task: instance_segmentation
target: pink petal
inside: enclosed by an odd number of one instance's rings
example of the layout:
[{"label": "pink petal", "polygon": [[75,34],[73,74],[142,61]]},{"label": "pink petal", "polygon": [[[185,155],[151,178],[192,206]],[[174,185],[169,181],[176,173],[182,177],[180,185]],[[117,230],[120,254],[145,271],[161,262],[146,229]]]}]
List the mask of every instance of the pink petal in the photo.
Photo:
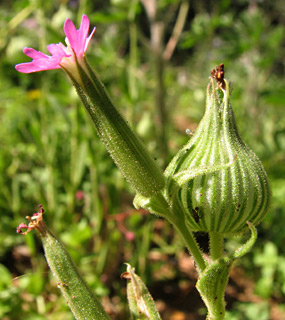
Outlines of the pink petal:
[{"label": "pink petal", "polygon": [[66,56],[72,56],[72,54],[71,54],[69,49],[61,43],[56,44],[66,53]]},{"label": "pink petal", "polygon": [[[28,73],[61,68],[60,63],[64,57],[72,57],[73,54],[69,47],[66,47],[61,43],[57,44],[52,44],[48,46],[48,51],[50,52],[51,56],[46,55],[41,52],[36,50],[32,48],[24,48],[24,53],[29,57],[33,59],[33,61],[25,63],[17,64],[15,67],[17,71],[24,73]],[[80,27],[77,31],[72,21],[69,19],[66,20],[64,26],[64,30],[70,45],[70,46],[78,57],[83,56],[87,49],[91,39],[96,29],[94,27],[89,37],[88,35],[90,24],[89,18],[83,14],[81,22]],[[74,63],[74,57],[66,61],[68,62]]]},{"label": "pink petal", "polygon": [[64,27],[64,31],[67,37],[71,47],[72,47],[76,54],[77,52],[78,46],[77,31],[73,23],[70,19],[67,19],[65,22]]},{"label": "pink petal", "polygon": [[59,63],[61,59],[60,60],[57,58],[51,58],[53,57],[49,58],[34,60],[32,62],[17,64],[15,67],[18,72],[26,73],[30,73],[47,70],[56,69],[60,68]]},{"label": "pink petal", "polygon": [[85,46],[86,40],[88,36],[89,26],[90,28],[90,22],[88,17],[84,14],[83,14],[80,27],[78,31],[77,30],[78,41],[80,48],[79,47],[80,52],[77,52],[83,54],[85,51]]},{"label": "pink petal", "polygon": [[50,52],[52,56],[59,56],[63,58],[63,57],[67,57],[72,55],[70,54],[68,55],[63,49],[63,47],[58,44],[51,44],[47,46],[48,51]]},{"label": "pink petal", "polygon": [[80,28],[77,31],[72,21],[69,19],[66,20],[64,26],[64,30],[67,37],[70,45],[71,47],[74,51],[77,56],[79,56],[83,55],[86,51],[88,47],[90,41],[95,31],[95,27],[92,31],[88,38],[87,38],[90,25],[90,22],[88,17],[84,14],[82,17]]},{"label": "pink petal", "polygon": [[44,58],[48,56],[39,51],[34,50],[36,49],[30,48],[25,47],[23,50],[24,54],[29,57],[33,59]]},{"label": "pink petal", "polygon": [[33,63],[34,62],[28,62],[30,63],[25,63],[17,64],[15,67],[15,68],[18,72],[25,73],[30,73],[34,72],[41,71],[38,66],[37,68]]},{"label": "pink petal", "polygon": [[24,53],[28,56],[34,59],[33,60],[32,62],[31,62],[19,64],[15,66],[16,70],[23,73],[30,73],[47,70],[56,69],[57,69],[61,67],[59,65],[63,57],[67,57],[71,55],[67,55],[65,51],[63,50],[62,46],[56,44],[52,44],[48,46],[48,50],[51,54],[53,56],[49,56],[42,53],[31,48],[24,48]]},{"label": "pink petal", "polygon": [[60,68],[59,63],[61,62],[62,58],[63,57],[54,56],[52,57],[47,58],[49,59],[43,59],[33,60],[32,63],[36,66],[40,68],[41,68],[42,71],[46,70],[57,69],[55,68]]}]

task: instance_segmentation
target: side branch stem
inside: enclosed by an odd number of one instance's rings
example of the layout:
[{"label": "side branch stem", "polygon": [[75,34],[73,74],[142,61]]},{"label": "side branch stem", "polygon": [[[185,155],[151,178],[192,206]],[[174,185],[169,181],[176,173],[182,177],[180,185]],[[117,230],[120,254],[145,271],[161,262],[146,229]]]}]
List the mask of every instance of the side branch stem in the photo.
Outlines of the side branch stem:
[{"label": "side branch stem", "polygon": [[193,257],[195,261],[200,272],[204,271],[206,268],[206,263],[203,257],[200,249],[192,232],[188,230],[188,228],[183,224],[178,224],[180,225],[175,225],[175,226],[177,230],[184,240],[187,246],[189,251]]},{"label": "side branch stem", "polygon": [[223,250],[224,238],[222,234],[217,232],[211,232],[209,233],[210,241],[210,253],[212,261],[216,260],[222,257],[223,253]]}]

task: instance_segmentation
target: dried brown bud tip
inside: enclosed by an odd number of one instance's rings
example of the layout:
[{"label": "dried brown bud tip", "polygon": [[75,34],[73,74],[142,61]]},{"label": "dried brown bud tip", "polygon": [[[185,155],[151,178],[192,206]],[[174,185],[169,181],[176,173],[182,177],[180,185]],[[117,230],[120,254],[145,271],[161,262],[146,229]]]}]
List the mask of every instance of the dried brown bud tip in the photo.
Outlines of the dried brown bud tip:
[{"label": "dried brown bud tip", "polygon": [[225,73],[224,69],[224,65],[222,62],[221,64],[211,71],[211,77],[215,79],[216,79],[217,82],[219,87],[222,89],[225,89],[224,75]]},{"label": "dried brown bud tip", "polygon": [[125,272],[121,274],[120,278],[123,279],[131,280],[131,276],[129,272]]}]

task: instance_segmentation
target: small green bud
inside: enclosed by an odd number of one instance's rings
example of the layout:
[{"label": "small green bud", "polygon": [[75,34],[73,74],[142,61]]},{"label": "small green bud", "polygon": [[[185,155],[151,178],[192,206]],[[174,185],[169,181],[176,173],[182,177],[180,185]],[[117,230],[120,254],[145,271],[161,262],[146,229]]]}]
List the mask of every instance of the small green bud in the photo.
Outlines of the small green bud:
[{"label": "small green bud", "polygon": [[249,220],[255,226],[264,218],[268,211],[271,199],[271,192],[267,175],[260,160],[242,140],[238,132],[232,108],[230,102],[230,91],[229,84],[224,78],[223,63],[217,69],[212,71],[212,76],[208,86],[206,108],[205,114],[198,127],[196,132],[187,144],[176,155],[166,170],[165,175],[167,179],[166,194],[168,201],[174,204],[177,199],[181,202],[187,218],[185,220],[193,231],[216,232],[224,233],[237,232],[243,229]]},{"label": "small green bud", "polygon": [[78,320],[110,320],[110,318],[103,308],[103,307],[92,291],[80,275],[69,254],[59,240],[52,234],[43,221],[43,215],[44,211],[42,206],[40,204],[40,209],[38,213],[34,213],[32,217],[28,216],[25,218],[29,221],[28,225],[21,223],[17,228],[17,233],[25,235],[35,228],[42,242],[47,262],[53,274],[57,281],[58,288],[59,288],[75,318]]}]

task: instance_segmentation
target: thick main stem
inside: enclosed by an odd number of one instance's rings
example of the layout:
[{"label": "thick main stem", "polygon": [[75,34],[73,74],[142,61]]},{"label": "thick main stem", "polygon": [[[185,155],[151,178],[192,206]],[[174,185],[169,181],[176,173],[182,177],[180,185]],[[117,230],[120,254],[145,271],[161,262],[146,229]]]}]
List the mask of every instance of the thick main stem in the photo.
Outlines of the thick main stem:
[{"label": "thick main stem", "polygon": [[207,308],[208,313],[207,320],[224,320],[225,312],[225,303],[224,299],[225,291],[228,280],[229,274],[233,261],[227,257],[225,258],[221,258],[212,262],[199,276],[196,286]]}]

